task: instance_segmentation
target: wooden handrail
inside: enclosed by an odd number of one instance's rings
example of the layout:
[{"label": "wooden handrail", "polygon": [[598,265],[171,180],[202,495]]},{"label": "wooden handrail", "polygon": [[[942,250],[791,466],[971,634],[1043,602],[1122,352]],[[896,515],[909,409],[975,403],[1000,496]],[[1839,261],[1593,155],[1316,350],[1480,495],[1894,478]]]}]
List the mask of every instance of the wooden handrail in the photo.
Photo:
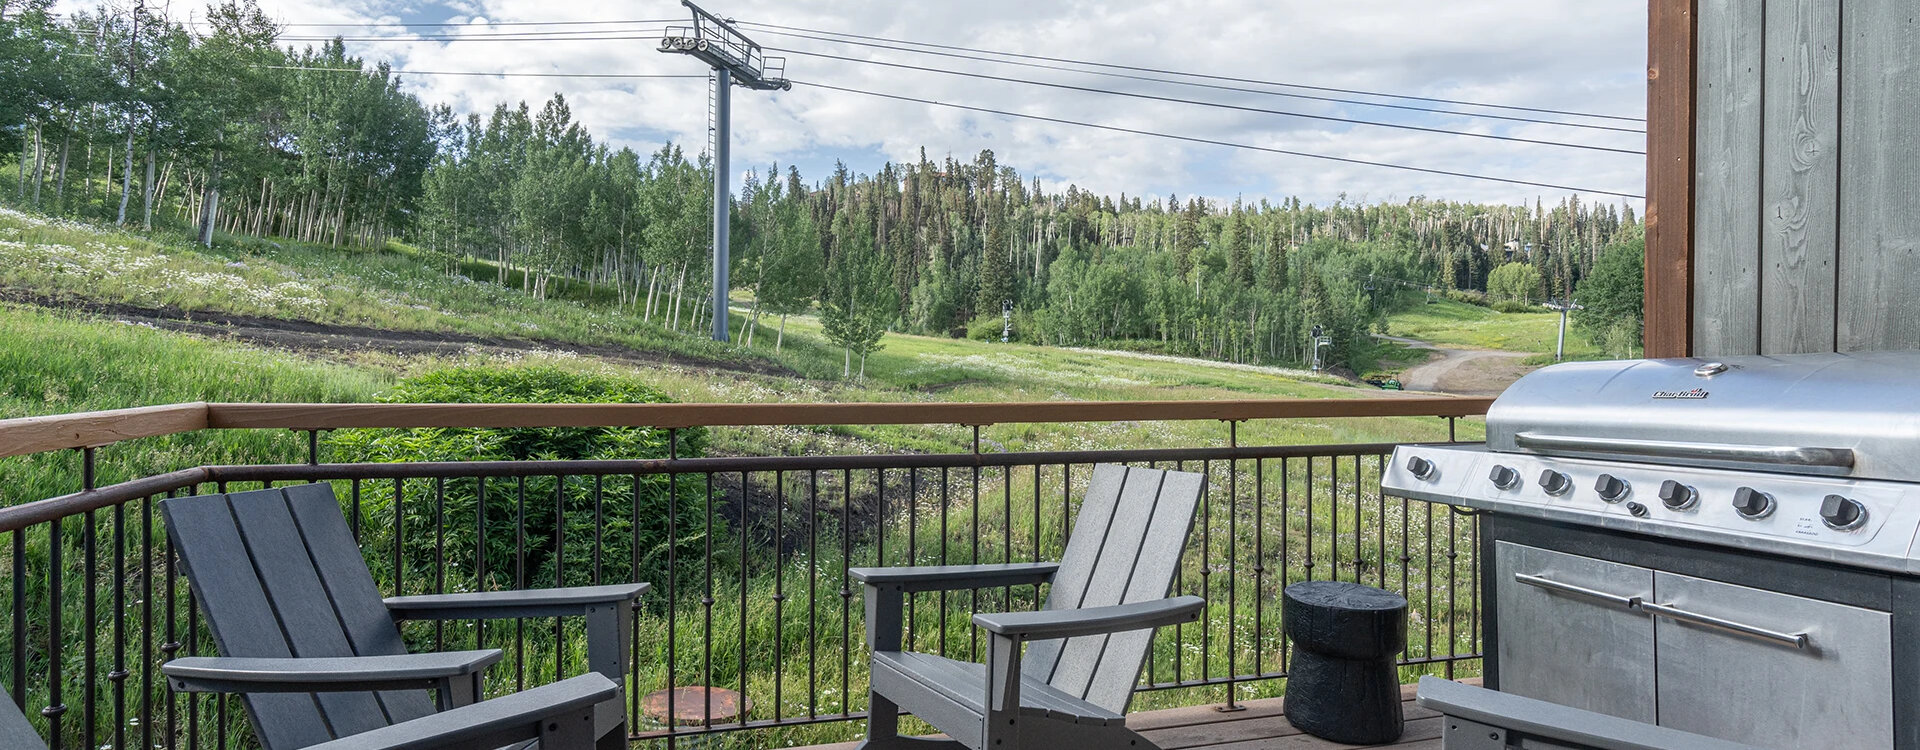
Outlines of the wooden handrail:
[{"label": "wooden handrail", "polygon": [[276,429],[309,430],[427,427],[470,428],[636,426],[665,428],[766,425],[800,426],[891,424],[988,424],[1384,417],[1460,417],[1484,415],[1493,399],[1431,396],[1377,398],[1178,401],[945,403],[479,404],[185,404],[0,421],[0,457],[111,444],[118,441],[209,429]]},{"label": "wooden handrail", "polygon": [[0,457],[101,446],[134,439],[170,435],[200,430],[208,427],[209,406],[205,403],[181,404],[0,420]]}]

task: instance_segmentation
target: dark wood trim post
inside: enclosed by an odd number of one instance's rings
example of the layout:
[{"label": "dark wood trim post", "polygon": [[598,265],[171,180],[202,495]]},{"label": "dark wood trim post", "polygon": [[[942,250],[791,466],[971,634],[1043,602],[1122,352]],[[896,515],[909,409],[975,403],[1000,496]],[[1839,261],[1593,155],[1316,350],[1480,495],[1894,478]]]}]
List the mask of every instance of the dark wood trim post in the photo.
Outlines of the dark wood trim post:
[{"label": "dark wood trim post", "polygon": [[1644,308],[1646,357],[1677,357],[1691,354],[1693,317],[1692,284],[1695,126],[1696,0],[1649,0],[1646,239]]}]

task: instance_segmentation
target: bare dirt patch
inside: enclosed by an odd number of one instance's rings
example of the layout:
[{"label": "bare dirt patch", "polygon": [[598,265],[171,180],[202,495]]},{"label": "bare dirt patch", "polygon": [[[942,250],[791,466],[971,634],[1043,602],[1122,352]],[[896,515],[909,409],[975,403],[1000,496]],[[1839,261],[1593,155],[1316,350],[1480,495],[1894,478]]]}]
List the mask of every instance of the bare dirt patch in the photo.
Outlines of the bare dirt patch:
[{"label": "bare dirt patch", "polygon": [[308,352],[344,352],[375,351],[407,356],[460,354],[475,350],[502,352],[564,352],[632,365],[650,366],[669,365],[757,375],[799,377],[798,373],[776,363],[760,360],[725,360],[638,350],[615,345],[592,345],[554,340],[489,337],[441,331],[378,329],[294,319],[270,318],[166,307],[152,308],[97,301],[63,295],[44,295],[20,289],[0,288],[0,301],[95,315],[128,323],[271,348]]}]

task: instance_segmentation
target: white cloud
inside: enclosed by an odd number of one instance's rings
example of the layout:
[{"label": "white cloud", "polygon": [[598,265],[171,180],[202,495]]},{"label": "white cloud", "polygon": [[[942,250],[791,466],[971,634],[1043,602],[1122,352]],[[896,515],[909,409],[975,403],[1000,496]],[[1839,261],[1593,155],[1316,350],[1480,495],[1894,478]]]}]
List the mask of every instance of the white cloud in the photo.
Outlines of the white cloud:
[{"label": "white cloud", "polygon": [[[1488,0],[1454,3],[1407,0],[1337,3],[1308,0],[1201,0],[1185,3],[999,0],[924,2],[797,0],[713,0],[708,9],[737,19],[971,47],[1266,80],[1632,116],[1644,113],[1645,4],[1620,0]],[[1277,155],[974,113],[798,86],[791,92],[734,91],[735,168],[797,161],[810,180],[837,157],[859,172],[877,169],[880,159],[913,160],[923,145],[930,156],[970,159],[980,148],[1054,188],[1069,182],[1103,193],[1301,198],[1325,204],[1341,193],[1384,201],[1416,195],[1499,202],[1555,201],[1566,192]],[[794,79],[1224,141],[1632,193],[1643,192],[1645,158],[1147,101],[789,55],[787,74]],[[697,151],[706,143],[706,85],[698,79],[640,80],[413,76],[408,85],[425,99],[484,113],[497,103],[526,100],[534,106],[557,90],[567,94],[575,116],[596,133],[645,151],[668,137]],[[754,33],[763,45],[1273,109],[1642,149],[1643,136],[1363,107],[1031,69]],[[413,35],[527,32],[525,27],[490,27],[486,22],[678,18],[686,14],[678,3],[593,0],[337,0],[331,3],[261,0],[268,11],[284,22],[460,22],[468,26],[412,30]],[[697,60],[658,53],[652,40],[348,43],[355,53],[410,69],[551,72],[700,73]]]}]

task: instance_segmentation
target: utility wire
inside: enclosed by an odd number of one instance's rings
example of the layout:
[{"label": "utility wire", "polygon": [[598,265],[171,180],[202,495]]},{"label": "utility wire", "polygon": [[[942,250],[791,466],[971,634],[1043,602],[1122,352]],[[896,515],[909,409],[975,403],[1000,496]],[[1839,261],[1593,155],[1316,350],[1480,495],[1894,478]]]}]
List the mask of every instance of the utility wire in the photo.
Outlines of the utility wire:
[{"label": "utility wire", "polygon": [[834,43],[1032,68],[1071,72],[1226,91],[1309,100],[1469,117],[1638,134],[1645,134],[1645,129],[1639,128],[1560,121],[1521,116],[1484,113],[1313,95],[1132,74],[1015,60],[835,38],[792,32],[776,31],[761,29],[760,33]]},{"label": "utility wire", "polygon": [[[401,69],[389,69],[388,73],[411,75],[503,77],[579,78],[646,79],[706,79],[710,77],[702,74],[654,74],[510,72],[458,71],[436,71]],[[367,69],[306,66],[256,66],[262,69],[304,71],[366,73],[375,72]]]},{"label": "utility wire", "polygon": [[1297,151],[1103,124],[981,107],[888,93],[876,92],[814,82],[791,80],[794,84],[835,91],[977,112],[1007,117],[1033,120],[1190,142],[1308,158],[1447,176],[1584,193],[1601,194],[1626,198],[1645,199],[1642,195],[1616,191],[1592,189],[1573,186],[1414,166]]},{"label": "utility wire", "polygon": [[1085,92],[1274,115],[1477,138],[1643,156],[1645,151],[1639,150],[1527,138],[1357,119],[1164,96],[1144,93],[1015,78],[921,66],[776,47],[764,47],[769,51],[941,74]]},{"label": "utility wire", "polygon": [[627,34],[647,34],[643,36],[585,36],[612,33],[600,30],[580,31],[510,32],[495,34],[449,34],[402,36],[371,36],[349,37],[337,35],[277,36],[280,41],[331,41],[336,39],[353,42],[475,41],[535,42],[544,41],[605,41],[628,40],[658,40],[664,29],[634,29],[620,31]]},{"label": "utility wire", "polygon": [[483,23],[464,22],[416,23],[407,22],[385,23],[380,22],[368,23],[277,23],[282,27],[376,28],[453,27],[476,26],[551,26],[574,25],[611,25],[689,22],[686,17],[668,19],[550,21],[527,21],[519,22],[487,21]]},{"label": "utility wire", "polygon": [[1450,99],[1386,93],[1209,74],[1009,52],[857,34],[779,25],[748,21],[735,21],[736,25],[760,28],[833,35],[864,40],[914,45],[934,48],[1125,70],[1311,90],[1481,107],[1644,123],[1644,118],[1489,103]]}]

